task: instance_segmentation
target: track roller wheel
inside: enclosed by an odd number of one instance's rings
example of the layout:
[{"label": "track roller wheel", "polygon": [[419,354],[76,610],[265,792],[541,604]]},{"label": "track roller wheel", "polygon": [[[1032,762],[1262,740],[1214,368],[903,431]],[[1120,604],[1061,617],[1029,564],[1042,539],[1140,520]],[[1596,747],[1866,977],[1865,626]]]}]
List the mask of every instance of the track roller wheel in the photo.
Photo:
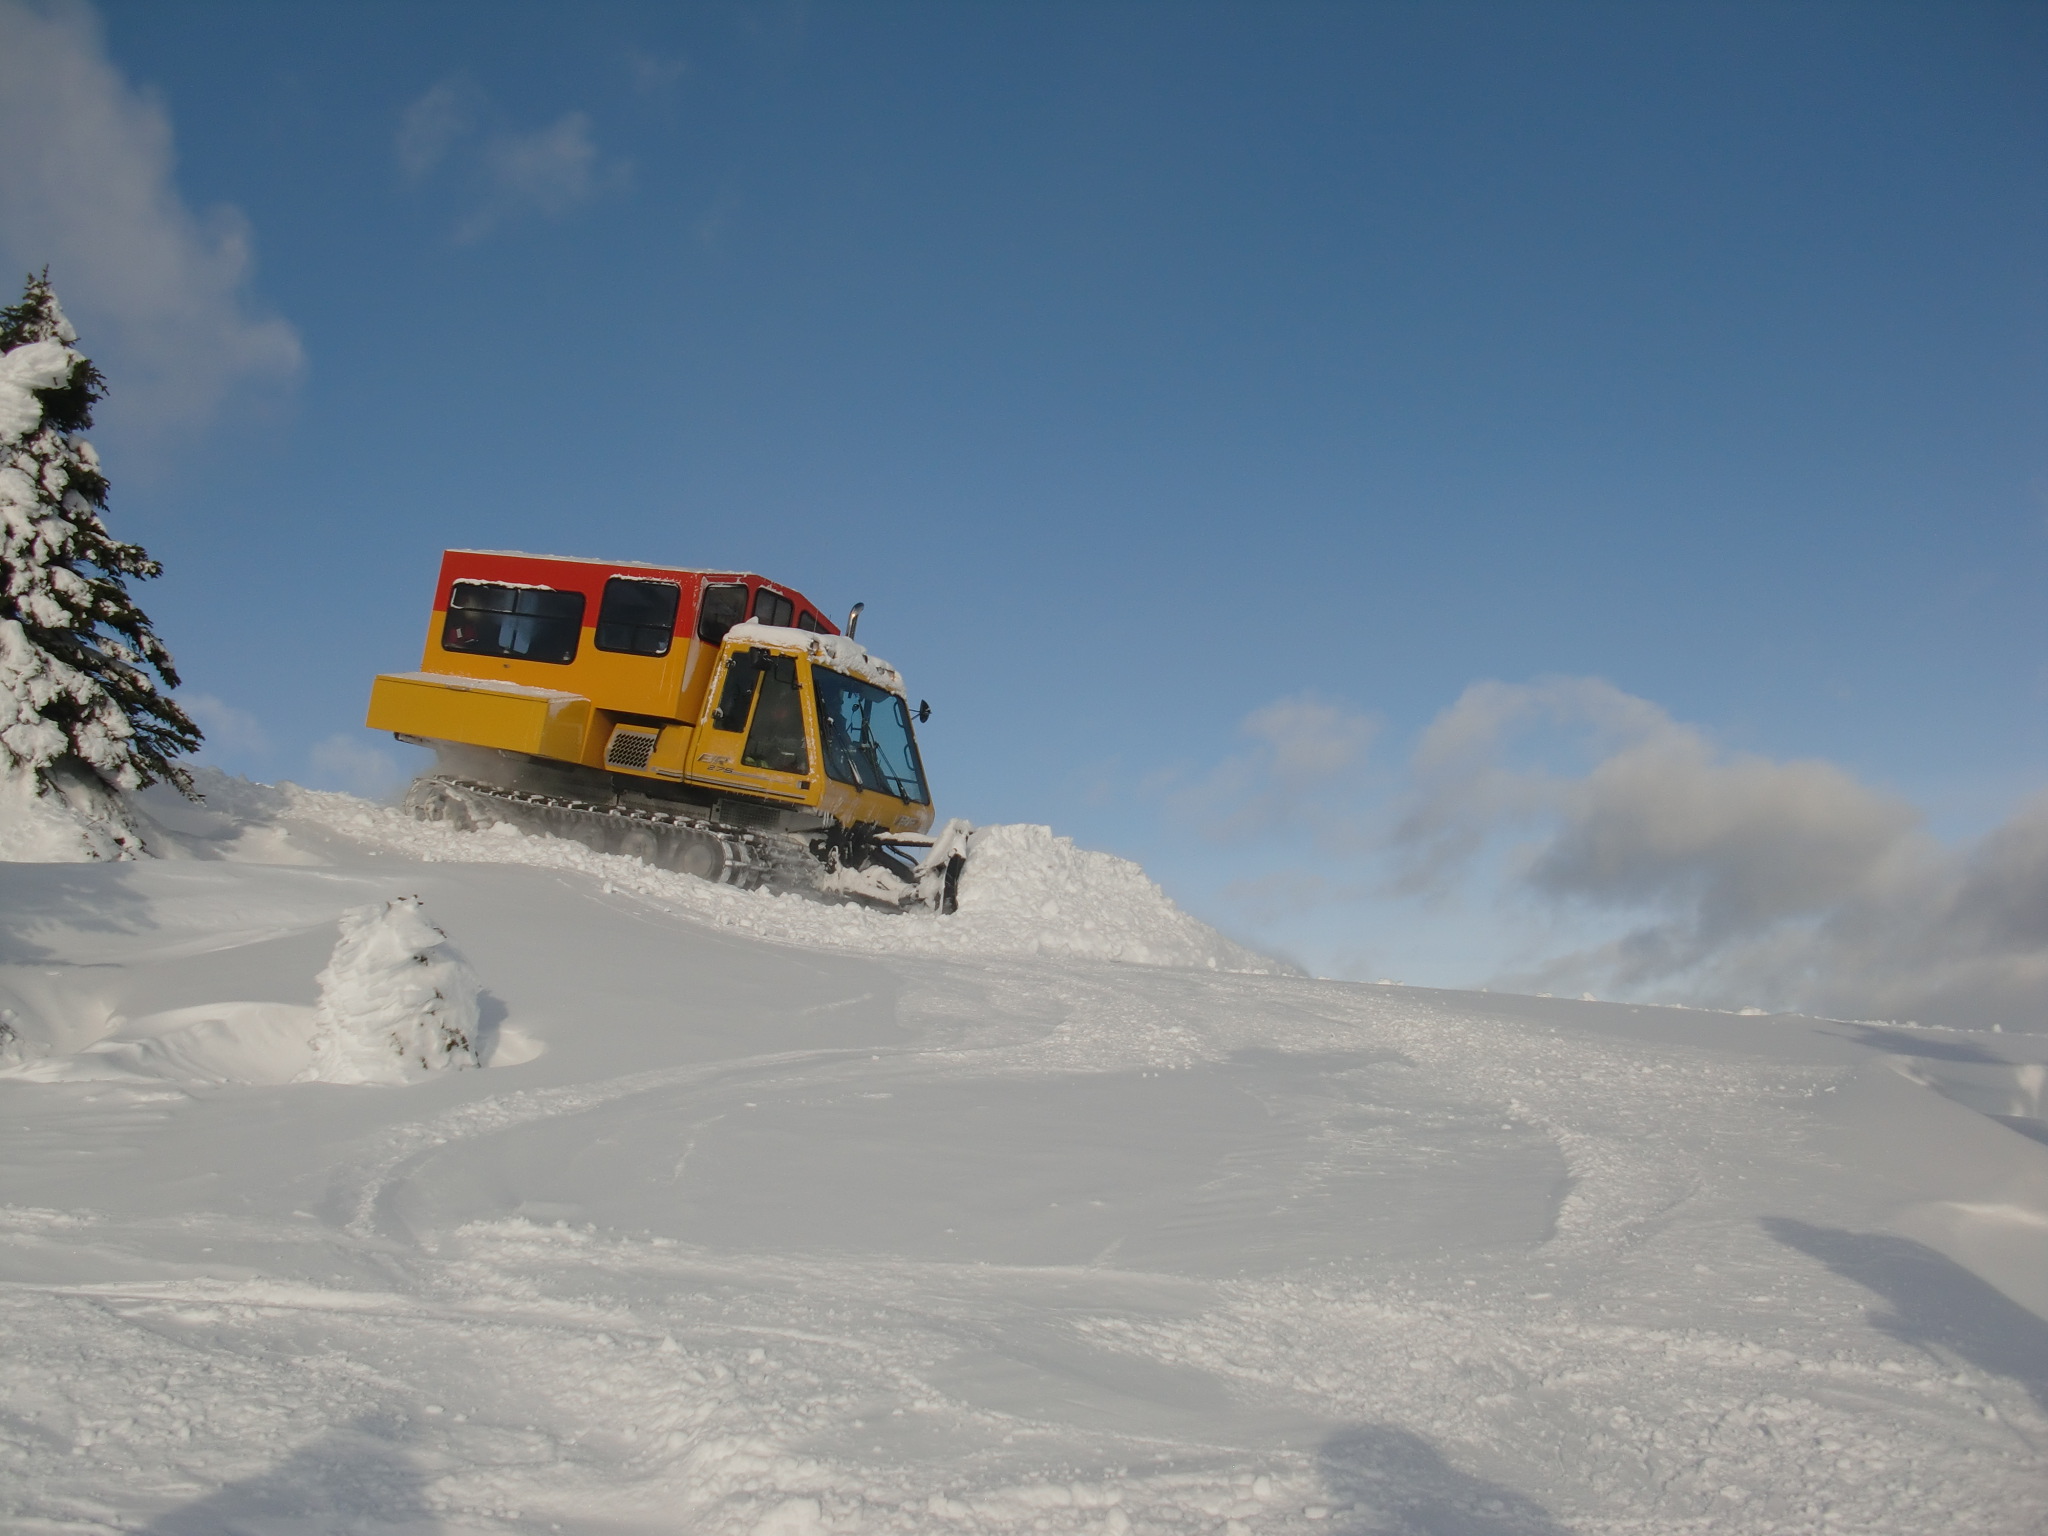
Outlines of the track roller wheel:
[{"label": "track roller wheel", "polygon": [[728,851],[720,840],[711,834],[688,829],[679,829],[671,833],[659,863],[670,870],[717,883],[732,883],[733,869]]},{"label": "track roller wheel", "polygon": [[420,821],[444,825],[457,832],[478,830],[479,822],[468,799],[459,789],[443,780],[421,777],[410,785],[402,803],[403,809]]}]

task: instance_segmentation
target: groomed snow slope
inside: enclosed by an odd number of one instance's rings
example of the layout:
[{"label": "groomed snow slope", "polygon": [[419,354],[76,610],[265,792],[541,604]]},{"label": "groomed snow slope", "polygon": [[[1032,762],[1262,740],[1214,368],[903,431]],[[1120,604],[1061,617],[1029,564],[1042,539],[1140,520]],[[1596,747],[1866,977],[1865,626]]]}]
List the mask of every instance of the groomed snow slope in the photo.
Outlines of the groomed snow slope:
[{"label": "groomed snow slope", "polygon": [[[1026,1533],[2038,1532],[2048,1520],[2048,1041],[1328,983],[1277,973],[1174,910],[1136,870],[1019,827],[981,844],[958,918],[903,917],[718,889],[542,839],[423,829],[360,801],[213,782],[213,807],[157,835],[188,857],[132,864],[0,866],[0,995],[15,1034],[0,1081],[0,1526],[26,1532]],[[482,982],[476,1068],[391,1086],[295,1082],[342,912],[412,894]]]}]

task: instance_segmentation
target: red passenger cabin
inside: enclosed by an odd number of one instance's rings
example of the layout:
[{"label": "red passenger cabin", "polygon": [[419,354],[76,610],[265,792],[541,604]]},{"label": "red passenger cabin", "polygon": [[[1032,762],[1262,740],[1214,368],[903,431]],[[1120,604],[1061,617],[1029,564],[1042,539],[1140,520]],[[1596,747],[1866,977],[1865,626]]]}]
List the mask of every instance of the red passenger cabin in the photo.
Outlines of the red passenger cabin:
[{"label": "red passenger cabin", "polygon": [[582,630],[593,629],[592,642],[599,651],[652,656],[668,655],[673,635],[693,637],[715,646],[732,626],[744,620],[826,634],[841,633],[802,593],[750,573],[728,573],[512,552],[449,550],[444,555],[434,602],[436,632],[428,648],[563,664],[573,660]]}]

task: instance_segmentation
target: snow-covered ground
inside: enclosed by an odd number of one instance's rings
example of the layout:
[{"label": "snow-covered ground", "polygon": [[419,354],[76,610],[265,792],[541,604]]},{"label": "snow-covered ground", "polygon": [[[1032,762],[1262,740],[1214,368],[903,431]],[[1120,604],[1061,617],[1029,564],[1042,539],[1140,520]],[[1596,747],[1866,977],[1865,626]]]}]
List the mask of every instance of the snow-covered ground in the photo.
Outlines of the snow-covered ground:
[{"label": "snow-covered ground", "polygon": [[[2041,1532],[2048,1517],[2048,1040],[1319,982],[1259,960],[1176,911],[1134,868],[1019,827],[983,837],[956,917],[898,916],[725,890],[542,839],[428,829],[356,800],[211,780],[212,811],[166,815],[162,861],[0,866],[0,1389],[0,1522],[8,1531],[757,1533],[890,1532],[1330,1533]],[[380,910],[407,924],[391,953],[447,970],[448,1028],[484,1065],[394,1074],[389,1085],[318,1081],[347,997],[373,994],[363,925]]]}]

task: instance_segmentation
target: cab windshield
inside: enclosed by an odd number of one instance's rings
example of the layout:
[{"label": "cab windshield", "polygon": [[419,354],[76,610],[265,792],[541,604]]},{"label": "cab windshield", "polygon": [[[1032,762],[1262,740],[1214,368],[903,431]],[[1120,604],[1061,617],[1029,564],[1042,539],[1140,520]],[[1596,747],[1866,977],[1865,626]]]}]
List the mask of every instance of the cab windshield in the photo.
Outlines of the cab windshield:
[{"label": "cab windshield", "polygon": [[834,780],[920,804],[930,803],[905,701],[898,696],[867,682],[814,665],[812,669],[826,774]]}]

